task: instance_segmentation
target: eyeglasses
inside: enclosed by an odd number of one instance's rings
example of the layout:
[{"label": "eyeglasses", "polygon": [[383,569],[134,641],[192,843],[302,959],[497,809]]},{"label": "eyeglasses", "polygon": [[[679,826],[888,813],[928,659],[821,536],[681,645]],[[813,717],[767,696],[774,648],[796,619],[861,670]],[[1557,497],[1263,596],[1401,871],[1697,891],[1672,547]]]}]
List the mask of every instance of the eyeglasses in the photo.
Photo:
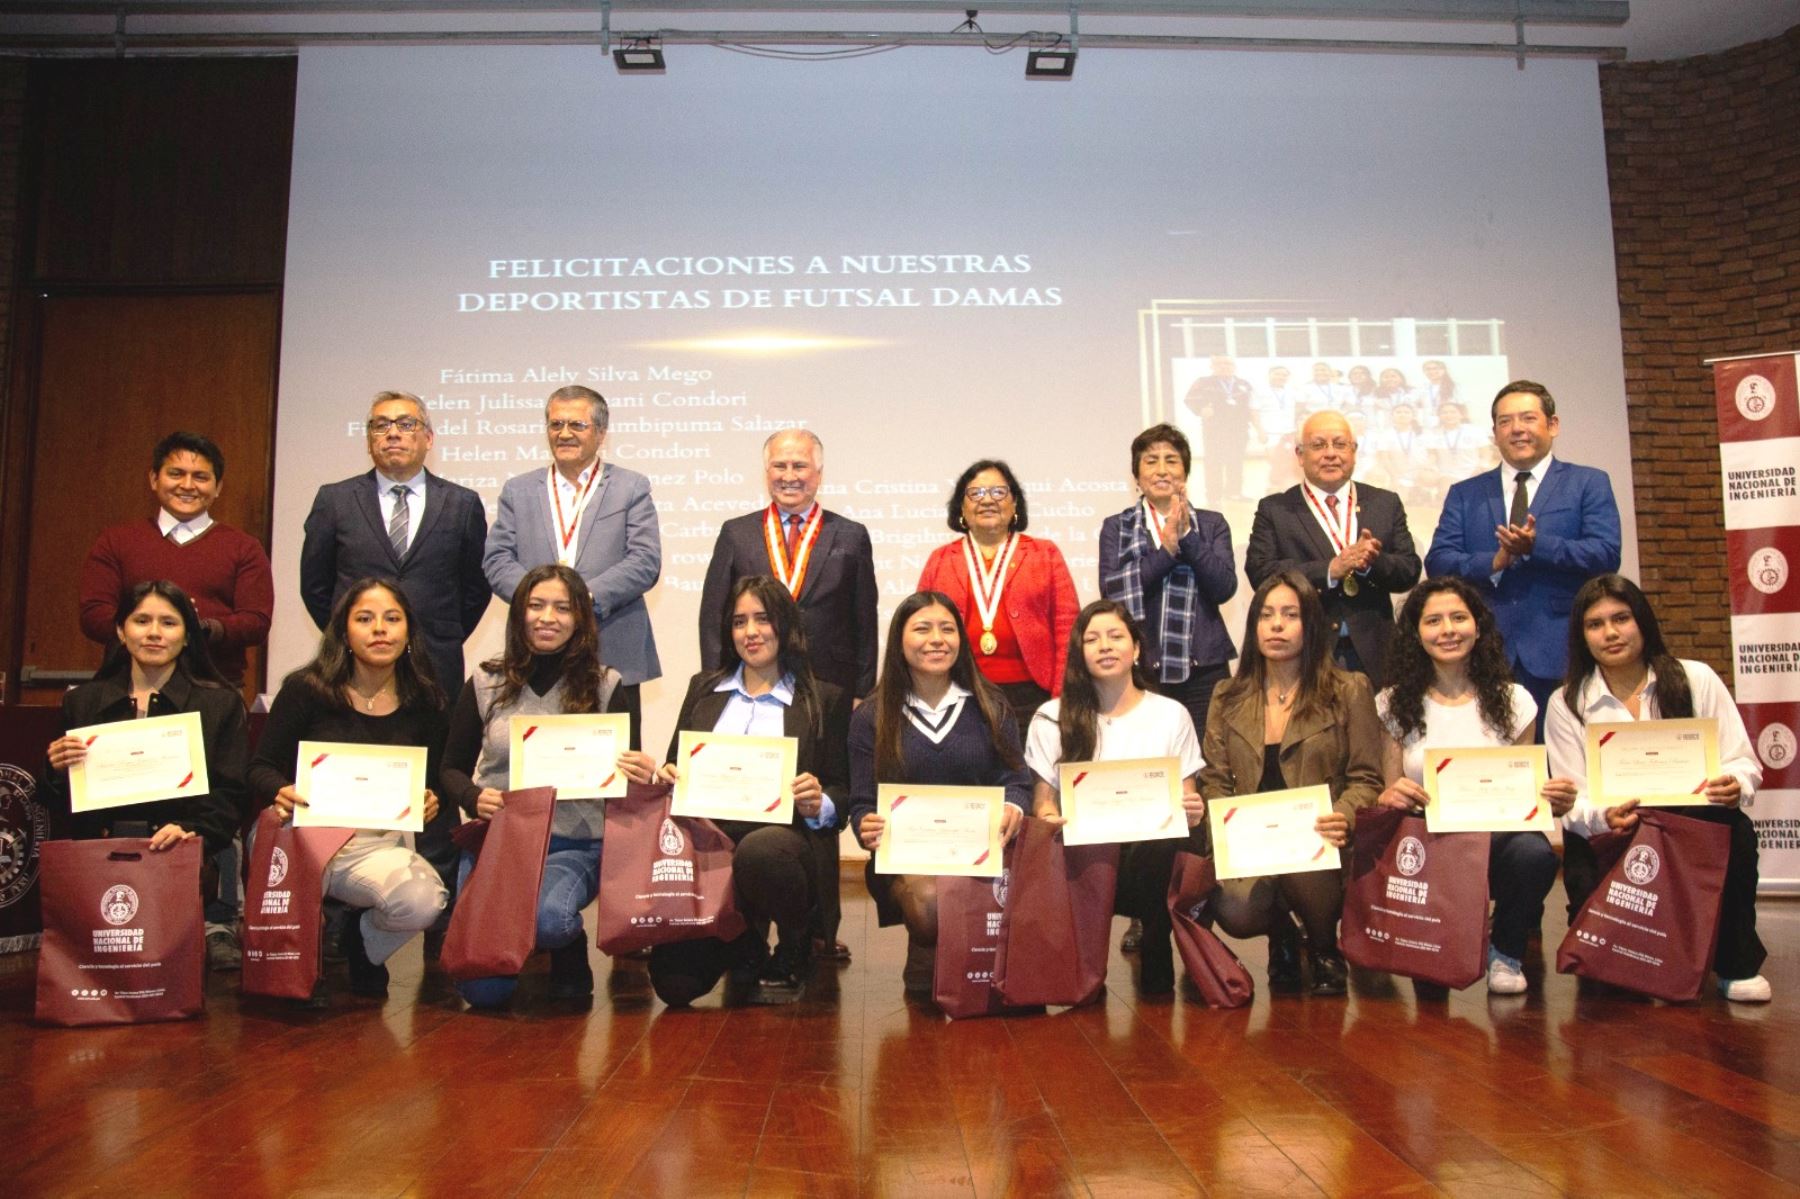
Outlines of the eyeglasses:
[{"label": "eyeglasses", "polygon": [[419,431],[426,426],[420,418],[408,416],[399,418],[376,418],[368,422],[368,429],[371,434],[382,435],[394,429],[410,435]]},{"label": "eyeglasses", "polygon": [[584,434],[594,427],[593,422],[581,420],[548,420],[547,425],[548,431],[553,434],[565,431],[578,435]]},{"label": "eyeglasses", "polygon": [[1315,453],[1322,453],[1329,449],[1341,453],[1347,453],[1355,447],[1355,442],[1340,438],[1335,440],[1314,439],[1305,443],[1305,448],[1309,451]]},{"label": "eyeglasses", "polygon": [[982,487],[970,487],[965,489],[965,499],[978,502],[985,498],[989,498],[999,501],[1003,501],[1011,497],[1012,492],[1010,487],[1003,485]]}]

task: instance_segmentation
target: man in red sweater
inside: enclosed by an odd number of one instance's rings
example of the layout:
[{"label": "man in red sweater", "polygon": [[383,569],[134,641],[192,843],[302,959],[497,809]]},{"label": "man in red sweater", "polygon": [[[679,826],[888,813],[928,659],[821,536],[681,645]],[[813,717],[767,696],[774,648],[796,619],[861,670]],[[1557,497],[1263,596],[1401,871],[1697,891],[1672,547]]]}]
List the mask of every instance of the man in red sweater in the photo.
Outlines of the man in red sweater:
[{"label": "man in red sweater", "polygon": [[273,584],[269,559],[261,543],[246,533],[213,520],[208,511],[219,494],[224,468],[223,455],[213,440],[195,433],[175,432],[161,440],[153,452],[149,485],[159,504],[157,516],[106,529],[91,548],[80,578],[80,623],[86,637],[107,647],[116,642],[116,609],[123,595],[141,580],[170,579],[188,593],[208,635],[207,646],[222,675],[240,685],[246,671],[246,648],[266,642],[273,612]]}]

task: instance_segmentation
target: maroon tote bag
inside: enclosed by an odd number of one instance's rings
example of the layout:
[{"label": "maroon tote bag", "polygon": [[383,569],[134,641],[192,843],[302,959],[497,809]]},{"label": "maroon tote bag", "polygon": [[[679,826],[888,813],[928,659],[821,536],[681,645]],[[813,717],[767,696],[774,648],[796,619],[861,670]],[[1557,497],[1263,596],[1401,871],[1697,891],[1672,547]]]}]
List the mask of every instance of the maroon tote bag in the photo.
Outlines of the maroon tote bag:
[{"label": "maroon tote bag", "polygon": [[1041,820],[1027,817],[1014,841],[1008,902],[1002,921],[993,985],[1006,1003],[1021,1006],[1086,1004],[1104,988],[1119,857],[1117,844],[1065,847],[1058,830]]},{"label": "maroon tote bag", "polygon": [[1238,1008],[1250,1003],[1255,992],[1252,977],[1236,956],[1203,922],[1205,910],[1218,887],[1213,859],[1183,851],[1176,853],[1167,900],[1175,944],[1188,975],[1208,1006],[1222,1008]]},{"label": "maroon tote bag", "polygon": [[200,885],[203,842],[194,836],[162,852],[150,852],[148,837],[46,842],[40,849],[43,929],[37,975],[36,1018],[43,1023],[67,1026],[123,1024],[191,1018],[204,1012],[204,924]]},{"label": "maroon tote bag", "polygon": [[1639,825],[1630,833],[1604,833],[1589,842],[1606,873],[1575,919],[1556,954],[1558,972],[1573,973],[1675,1003],[1698,998],[1714,955],[1730,841],[1729,827],[1664,811],[1639,809]]},{"label": "maroon tote bag", "polygon": [[310,996],[319,976],[324,871],[331,858],[351,839],[355,830],[335,828],[297,828],[280,820],[278,811],[270,806],[259,814],[246,888],[241,986],[245,994],[304,999]]},{"label": "maroon tote bag", "polygon": [[[538,903],[554,816],[555,788],[544,787],[504,792],[505,804],[492,819],[464,824],[458,831],[486,825],[473,849],[477,858],[458,895],[439,959],[452,980],[518,975],[535,947]],[[458,839],[468,849],[472,837]]]},{"label": "maroon tote bag", "polygon": [[747,927],[736,905],[732,877],[733,841],[709,820],[671,815],[672,785],[648,786],[632,783],[626,796],[606,803],[596,939],[600,950],[614,957],[656,945],[708,937],[731,941]]},{"label": "maroon tote bag", "polygon": [[934,962],[933,1000],[952,1019],[1002,1014],[1015,1009],[1006,1004],[993,986],[1003,917],[1011,890],[1013,847],[1008,845],[1001,874],[993,878],[940,876],[937,880],[939,930]]},{"label": "maroon tote bag", "polygon": [[1455,989],[1468,987],[1484,975],[1486,963],[1490,833],[1430,833],[1422,816],[1384,807],[1360,810],[1357,816],[1339,940],[1344,957],[1358,967],[1401,975]]}]

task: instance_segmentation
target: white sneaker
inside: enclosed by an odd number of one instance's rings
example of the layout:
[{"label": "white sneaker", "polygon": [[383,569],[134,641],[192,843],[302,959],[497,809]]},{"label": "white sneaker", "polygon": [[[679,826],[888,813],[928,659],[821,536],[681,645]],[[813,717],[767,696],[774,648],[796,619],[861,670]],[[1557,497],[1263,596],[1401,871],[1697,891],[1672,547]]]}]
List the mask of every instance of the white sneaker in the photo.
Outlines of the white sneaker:
[{"label": "white sneaker", "polygon": [[1495,994],[1512,995],[1524,993],[1527,989],[1527,980],[1519,964],[1499,954],[1491,954],[1487,972],[1487,984],[1490,992]]},{"label": "white sneaker", "polygon": [[1770,983],[1763,977],[1759,975],[1750,978],[1733,980],[1719,979],[1719,989],[1721,994],[1727,1001],[1746,1003],[1766,1003],[1772,1000],[1772,989]]}]

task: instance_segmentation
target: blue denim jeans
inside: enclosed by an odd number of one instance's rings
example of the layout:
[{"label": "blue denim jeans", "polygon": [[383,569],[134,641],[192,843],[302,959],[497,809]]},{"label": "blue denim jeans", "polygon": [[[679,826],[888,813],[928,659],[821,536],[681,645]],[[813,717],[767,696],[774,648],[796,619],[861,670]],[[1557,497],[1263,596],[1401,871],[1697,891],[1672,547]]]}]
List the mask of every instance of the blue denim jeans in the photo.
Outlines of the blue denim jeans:
[{"label": "blue denim jeans", "polygon": [[[536,950],[557,950],[579,941],[586,935],[581,911],[596,898],[599,884],[601,840],[573,838],[551,836],[538,900]],[[456,989],[471,1006],[488,1007],[504,1004],[516,990],[517,976],[497,976],[459,982]],[[458,866],[458,891],[459,897],[476,859],[464,852]]]}]

